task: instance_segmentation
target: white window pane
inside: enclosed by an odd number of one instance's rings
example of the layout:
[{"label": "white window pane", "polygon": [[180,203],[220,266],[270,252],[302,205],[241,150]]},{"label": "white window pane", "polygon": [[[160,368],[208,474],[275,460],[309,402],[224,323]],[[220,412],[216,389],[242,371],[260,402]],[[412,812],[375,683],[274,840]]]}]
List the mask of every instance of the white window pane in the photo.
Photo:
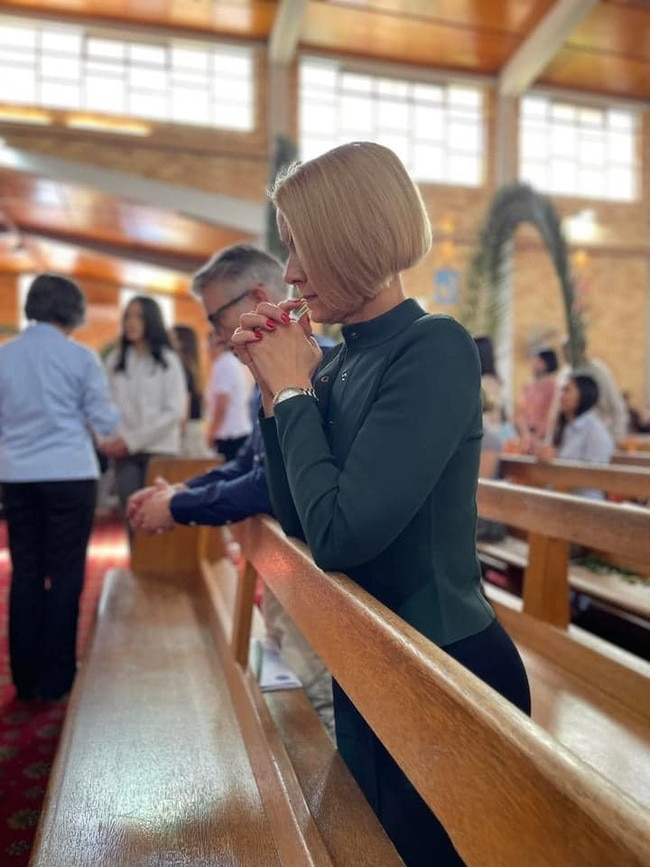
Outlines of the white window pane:
[{"label": "white window pane", "polygon": [[413,112],[413,125],[414,135],[418,138],[425,138],[439,140],[445,136],[446,125],[445,124],[445,114],[440,107],[420,105],[414,105]]},{"label": "white window pane", "polygon": [[172,95],[172,118],[181,121],[186,121],[194,123],[204,123],[209,114],[210,108],[207,93],[199,91],[182,88],[175,88]]},{"label": "white window pane", "polygon": [[132,62],[136,64],[143,64],[149,66],[164,66],[166,57],[166,52],[165,47],[140,44],[132,44],[128,46],[128,54]]},{"label": "white window pane", "polygon": [[93,38],[87,39],[87,53],[88,57],[97,58],[119,60],[124,57],[125,49],[125,44],[117,41]]},{"label": "white window pane", "polygon": [[412,88],[413,97],[416,102],[435,104],[441,104],[444,100],[444,90],[441,86],[416,83]]},{"label": "white window pane", "polygon": [[602,127],[604,118],[603,112],[601,110],[589,108],[580,108],[577,113],[578,119],[581,126],[599,129]]},{"label": "white window pane", "polygon": [[244,77],[252,75],[253,67],[252,56],[250,52],[215,50],[213,57],[213,69],[216,74],[226,73],[230,76]]},{"label": "white window pane", "polygon": [[452,85],[448,89],[448,104],[451,106],[467,108],[480,109],[482,102],[482,94],[477,88],[470,88]]},{"label": "white window pane", "polygon": [[634,144],[632,136],[624,132],[616,132],[610,131],[608,137],[608,147],[610,158],[618,163],[634,163]]},{"label": "white window pane", "polygon": [[331,90],[335,88],[337,77],[337,69],[335,65],[316,61],[311,61],[307,60],[302,63],[300,69],[300,83],[301,87],[318,89]]},{"label": "white window pane", "polygon": [[611,110],[607,111],[607,118],[610,128],[615,128],[618,130],[627,130],[631,132],[635,129],[635,118],[630,112]]},{"label": "white window pane", "polygon": [[563,156],[574,157],[577,145],[577,129],[573,126],[562,124],[558,124],[552,127],[550,141],[552,153]]},{"label": "white window pane", "polygon": [[11,66],[0,65],[0,97],[4,102],[35,104],[36,92],[35,74],[32,69],[22,69]]},{"label": "white window pane", "polygon": [[553,120],[558,121],[575,122],[576,114],[576,109],[575,107],[563,104],[552,104],[550,114]]},{"label": "white window pane", "polygon": [[478,169],[477,168],[477,158],[473,156],[457,154],[451,154],[448,159],[447,168],[447,181],[450,183],[456,183],[467,186],[475,186],[477,182]]},{"label": "white window pane", "polygon": [[172,46],[171,51],[171,61],[172,65],[175,69],[190,70],[201,72],[207,72],[209,68],[209,55],[205,50]]},{"label": "white window pane", "polygon": [[380,128],[395,129],[406,127],[409,122],[409,107],[408,103],[385,100],[380,100],[377,107],[378,111],[377,122]]},{"label": "white window pane", "polygon": [[345,95],[341,99],[341,106],[340,119],[341,127],[346,130],[355,131],[353,130],[369,132],[372,126],[372,103],[367,99],[363,97],[356,97]]},{"label": "white window pane", "polygon": [[551,164],[550,171],[550,189],[554,192],[568,194],[574,194],[577,190],[577,178],[575,164],[569,161],[557,160]]},{"label": "white window pane", "polygon": [[122,63],[118,61],[88,60],[85,66],[87,74],[109,78],[117,76],[122,76],[124,73],[124,68]]},{"label": "white window pane", "polygon": [[591,136],[587,137],[583,137],[580,143],[578,154],[580,163],[588,166],[604,166],[606,159],[606,154],[603,136]]},{"label": "white window pane", "polygon": [[41,103],[48,106],[64,108],[80,108],[80,89],[78,83],[56,82],[43,81],[41,84]]},{"label": "white window pane", "polygon": [[334,139],[330,137],[320,137],[309,137],[301,141],[300,154],[301,161],[312,159],[320,155],[334,147],[336,143]]},{"label": "white window pane", "polygon": [[203,89],[209,92],[211,81],[207,73],[199,71],[183,70],[174,69],[170,73],[172,86],[183,86]]},{"label": "white window pane", "polygon": [[521,157],[523,161],[534,161],[546,159],[548,147],[546,134],[537,130],[524,129],[520,138],[520,143]]},{"label": "white window pane", "polygon": [[371,92],[373,88],[373,79],[369,76],[350,73],[343,73],[341,76],[341,87],[344,92],[357,94],[359,93],[366,94]]},{"label": "white window pane", "polygon": [[520,172],[520,178],[534,187],[541,190],[549,190],[548,181],[547,164],[543,164],[531,162],[527,163],[522,164]]},{"label": "white window pane", "polygon": [[408,83],[392,79],[386,79],[380,78],[377,82],[377,92],[382,96],[388,96],[397,97],[404,100],[408,98],[410,85]]},{"label": "white window pane", "polygon": [[128,113],[136,117],[140,117],[163,120],[167,118],[168,114],[167,100],[165,95],[149,93],[132,92],[129,96]]},{"label": "white window pane", "polygon": [[630,201],[634,199],[635,193],[634,172],[629,168],[611,167],[608,174],[610,197],[622,201]]},{"label": "white window pane", "polygon": [[579,172],[579,192],[583,195],[593,198],[604,198],[607,194],[607,175],[602,170],[581,168]]},{"label": "white window pane", "polygon": [[388,133],[381,133],[376,140],[381,144],[395,152],[400,159],[408,166],[410,160],[409,145],[409,141],[408,136]]},{"label": "white window pane", "polygon": [[254,125],[254,119],[250,106],[238,104],[222,104],[217,107],[215,125],[218,127],[243,131],[249,131],[253,129]]},{"label": "white window pane", "polygon": [[413,174],[416,179],[423,181],[438,181],[443,179],[444,175],[444,160],[443,149],[441,145],[435,145],[415,144],[413,151]]},{"label": "white window pane", "polygon": [[481,146],[481,139],[480,130],[475,124],[463,123],[452,121],[448,126],[448,132],[450,143],[453,148],[468,152],[478,152]]},{"label": "white window pane", "polygon": [[548,101],[545,99],[537,97],[526,97],[521,102],[521,111],[522,117],[529,118],[541,119],[546,117],[548,108]]},{"label": "white window pane", "polygon": [[41,58],[41,74],[45,77],[52,79],[72,79],[76,80],[80,77],[81,71],[81,65],[80,58],[76,57],[63,57],[50,55],[49,53],[44,53]]},{"label": "white window pane", "polygon": [[223,79],[214,82],[214,93],[217,100],[222,99],[229,101],[241,101],[251,105],[254,101],[253,94],[252,82],[244,80],[234,80]]},{"label": "white window pane", "polygon": [[151,91],[164,90],[167,88],[167,71],[163,69],[151,69],[139,67],[132,67],[129,73],[129,82],[131,87],[141,90],[153,90]]},{"label": "white window pane", "polygon": [[4,46],[25,49],[33,49],[36,44],[36,33],[35,28],[6,25],[0,25],[0,46]]},{"label": "white window pane", "polygon": [[82,35],[81,30],[76,31],[53,29],[43,29],[41,36],[41,46],[44,51],[52,51],[60,54],[79,55],[81,51],[82,39]]},{"label": "white window pane", "polygon": [[126,89],[124,81],[117,79],[111,79],[89,76],[85,83],[85,90],[84,107],[92,111],[104,111],[110,113],[121,114],[127,111]]},{"label": "white window pane", "polygon": [[336,107],[331,103],[314,102],[304,105],[301,110],[301,124],[303,135],[316,134],[324,134],[335,128],[336,120]]}]

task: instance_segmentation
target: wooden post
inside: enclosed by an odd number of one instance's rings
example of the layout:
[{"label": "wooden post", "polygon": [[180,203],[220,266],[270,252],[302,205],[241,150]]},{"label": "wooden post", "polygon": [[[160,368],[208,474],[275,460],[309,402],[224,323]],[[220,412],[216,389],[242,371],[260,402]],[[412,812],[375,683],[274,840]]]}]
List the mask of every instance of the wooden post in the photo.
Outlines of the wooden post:
[{"label": "wooden post", "polygon": [[524,612],[544,622],[566,629],[569,623],[568,543],[564,540],[555,539],[534,533],[529,533],[529,556],[528,567],[525,572],[523,596]]}]

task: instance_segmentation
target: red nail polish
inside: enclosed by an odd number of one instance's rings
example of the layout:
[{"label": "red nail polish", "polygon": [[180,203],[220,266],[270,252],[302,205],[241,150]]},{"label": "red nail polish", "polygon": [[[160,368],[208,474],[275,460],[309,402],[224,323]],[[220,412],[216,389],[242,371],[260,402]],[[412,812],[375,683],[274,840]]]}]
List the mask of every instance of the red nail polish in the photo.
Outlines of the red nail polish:
[{"label": "red nail polish", "polygon": [[257,340],[261,340],[263,336],[263,334],[259,331],[255,331],[254,334],[255,339]]},{"label": "red nail polish", "polygon": [[274,329],[276,326],[276,322],[272,320],[268,319],[267,318],[266,323],[266,324],[269,329]]},{"label": "red nail polish", "polygon": [[290,317],[287,313],[283,312],[281,315],[281,318],[283,322],[287,323],[291,322]]}]

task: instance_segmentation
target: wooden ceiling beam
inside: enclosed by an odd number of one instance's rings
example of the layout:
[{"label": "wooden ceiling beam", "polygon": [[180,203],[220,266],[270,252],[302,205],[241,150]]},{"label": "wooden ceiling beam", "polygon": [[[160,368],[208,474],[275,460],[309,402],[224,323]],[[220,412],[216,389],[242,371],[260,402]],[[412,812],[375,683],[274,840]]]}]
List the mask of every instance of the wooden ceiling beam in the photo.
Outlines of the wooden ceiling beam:
[{"label": "wooden ceiling beam", "polygon": [[558,0],[537,26],[522,43],[502,70],[498,79],[498,94],[504,97],[518,97],[529,88],[579,24],[596,4],[598,0]]},{"label": "wooden ceiling beam", "polygon": [[294,60],[304,17],[309,0],[280,0],[269,40],[269,59],[271,63],[285,66],[291,64]]},{"label": "wooden ceiling beam", "polygon": [[90,187],[114,197],[161,209],[209,224],[235,229],[256,236],[263,236],[265,211],[263,205],[237,199],[225,195],[205,193],[195,189],[145,178],[120,171],[105,169],[75,161],[5,147],[0,149],[0,166],[38,176],[49,178],[79,186]]},{"label": "wooden ceiling beam", "polygon": [[156,267],[177,272],[181,274],[192,274],[205,263],[206,257],[197,255],[165,252],[139,245],[113,243],[96,240],[80,234],[41,228],[24,222],[20,227],[21,236],[27,239],[49,241],[126,262]]}]

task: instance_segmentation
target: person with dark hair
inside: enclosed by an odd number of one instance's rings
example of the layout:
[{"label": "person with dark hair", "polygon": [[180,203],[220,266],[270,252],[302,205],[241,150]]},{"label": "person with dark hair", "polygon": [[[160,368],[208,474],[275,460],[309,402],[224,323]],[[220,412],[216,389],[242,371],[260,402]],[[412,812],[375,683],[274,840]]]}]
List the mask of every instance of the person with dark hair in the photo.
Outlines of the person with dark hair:
[{"label": "person with dark hair", "polygon": [[104,369],[96,353],[70,339],[70,333],[84,321],[85,299],[82,290],[67,277],[45,273],[35,278],[27,294],[24,312],[30,323],[19,336],[0,346],[0,469],[12,567],[9,610],[9,645],[12,677],[19,699],[58,700],[70,691],[76,672],[76,646],[79,599],[83,584],[88,543],[93,523],[99,469],[92,435],[111,436],[117,430],[120,414],[112,401]]},{"label": "person with dark hair", "polygon": [[[569,375],[561,390],[559,411],[553,435],[553,445],[541,445],[537,447],[536,454],[542,460],[551,460],[558,458],[566,460],[599,463],[609,463],[615,448],[613,437],[604,423],[595,411],[598,401],[599,390],[596,381],[590,376],[575,373]],[[602,491],[586,489],[575,489],[572,493],[581,496],[597,499],[605,499]]]},{"label": "person with dark hair", "polygon": [[555,421],[557,385],[556,380],[559,364],[555,350],[544,348],[536,351],[531,358],[532,379],[523,385],[521,400],[515,415],[516,426],[520,438],[522,453],[533,453],[537,445],[548,441]]},{"label": "person with dark hair", "polygon": [[[129,496],[144,485],[148,464],[152,455],[177,455],[180,448],[181,425],[187,414],[187,395],[184,372],[178,356],[172,349],[160,308],[155,299],[140,294],[130,300],[123,313],[121,334],[118,346],[105,358],[113,396],[122,414],[120,436],[102,445],[102,451],[115,460],[115,475],[118,497],[125,515]],[[129,536],[132,542],[132,532],[129,526]]]},{"label": "person with dark hair", "polygon": [[568,367],[569,340],[565,338],[562,348],[567,365],[558,375],[558,384],[561,389],[570,373],[583,374],[592,378],[598,386],[598,399],[595,409],[596,413],[606,425],[615,442],[622,442],[628,433],[628,413],[622,393],[610,368],[601,359],[593,357],[589,352],[586,339],[584,335],[576,344],[577,358],[573,367]]},{"label": "person with dark hair", "polygon": [[185,374],[188,404],[187,417],[181,428],[181,440],[180,455],[184,457],[199,458],[208,457],[210,453],[205,444],[205,437],[203,423],[203,405],[202,382],[197,335],[195,329],[190,326],[182,324],[175,324],[170,330],[170,338],[172,346],[179,356]]},{"label": "person with dark hair", "polygon": [[[249,365],[260,387],[263,404],[261,423],[267,459],[267,474],[274,510],[286,534],[306,540],[315,563],[324,570],[343,572],[397,615],[521,709],[530,713],[530,689],[520,656],[483,593],[476,549],[476,496],[482,432],[481,375],[477,347],[463,326],[450,316],[428,314],[404,292],[401,274],[421,261],[431,248],[431,228],[421,195],[396,154],[373,141],[345,144],[310,160],[292,165],[277,178],[270,196],[276,208],[279,234],[289,254],[284,275],[302,297],[281,304],[261,303],[242,316],[232,340],[240,359]],[[447,833],[337,682],[333,683],[337,748],[408,867],[463,864]],[[342,325],[343,344],[324,358],[311,333],[311,321]],[[292,321],[292,310],[308,304],[309,312]]]}]

